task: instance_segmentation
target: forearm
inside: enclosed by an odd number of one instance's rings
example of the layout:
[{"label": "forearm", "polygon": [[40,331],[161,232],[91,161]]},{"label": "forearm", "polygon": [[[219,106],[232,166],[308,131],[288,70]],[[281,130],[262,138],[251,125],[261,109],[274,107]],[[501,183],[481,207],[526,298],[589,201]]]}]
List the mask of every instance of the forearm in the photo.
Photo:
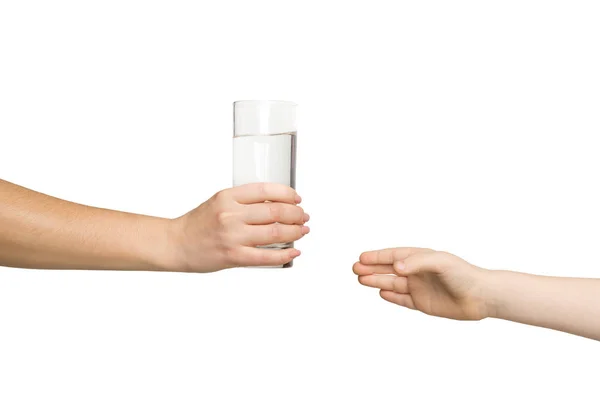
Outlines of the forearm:
[{"label": "forearm", "polygon": [[29,268],[60,269],[94,269],[149,270],[164,269],[167,264],[170,251],[169,220],[85,206],[58,199],[0,180],[0,265]]},{"label": "forearm", "polygon": [[488,275],[487,296],[490,301],[489,308],[493,317],[558,330],[593,339],[600,340],[600,279],[564,278],[539,276],[507,271],[491,271]]}]

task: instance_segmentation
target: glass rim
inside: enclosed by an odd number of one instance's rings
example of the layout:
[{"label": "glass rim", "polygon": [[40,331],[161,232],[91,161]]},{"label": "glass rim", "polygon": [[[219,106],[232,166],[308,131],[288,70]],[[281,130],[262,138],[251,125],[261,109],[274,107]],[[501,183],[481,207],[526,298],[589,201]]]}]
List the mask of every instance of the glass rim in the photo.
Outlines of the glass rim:
[{"label": "glass rim", "polygon": [[234,107],[249,105],[273,105],[275,104],[280,105],[297,106],[297,104],[291,101],[279,100],[239,100],[233,102]]}]

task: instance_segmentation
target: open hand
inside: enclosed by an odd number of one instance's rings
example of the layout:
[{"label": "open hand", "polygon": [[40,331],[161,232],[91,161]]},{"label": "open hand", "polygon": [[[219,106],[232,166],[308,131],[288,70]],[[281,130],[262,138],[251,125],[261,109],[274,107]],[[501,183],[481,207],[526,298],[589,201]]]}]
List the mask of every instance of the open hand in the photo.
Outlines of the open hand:
[{"label": "open hand", "polygon": [[381,297],[390,302],[431,315],[461,320],[479,320],[489,316],[483,285],[486,278],[485,270],[474,266],[454,255],[429,249],[413,248],[394,248],[365,252],[360,257],[360,261],[354,264],[353,270],[359,277],[359,282],[363,285],[380,289]]}]

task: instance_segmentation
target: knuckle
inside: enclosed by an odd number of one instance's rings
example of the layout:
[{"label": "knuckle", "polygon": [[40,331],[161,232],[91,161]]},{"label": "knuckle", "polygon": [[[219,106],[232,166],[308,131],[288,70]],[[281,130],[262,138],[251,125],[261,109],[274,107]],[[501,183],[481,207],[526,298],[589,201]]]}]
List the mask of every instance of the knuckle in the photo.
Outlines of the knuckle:
[{"label": "knuckle", "polygon": [[223,250],[227,250],[231,248],[234,241],[233,240],[230,233],[225,230],[220,230],[215,233],[216,238],[219,248]]},{"label": "knuckle", "polygon": [[283,213],[282,207],[279,204],[271,203],[268,205],[270,217],[274,221],[280,221],[281,218]]},{"label": "knuckle", "polygon": [[261,197],[265,198],[267,194],[267,184],[264,182],[262,182],[258,184],[258,191],[261,196]]},{"label": "knuckle", "polygon": [[234,264],[239,264],[243,263],[243,253],[242,248],[236,247],[231,247],[228,249],[228,253],[229,261]]},{"label": "knuckle", "polygon": [[282,231],[281,227],[277,224],[273,224],[273,225],[271,228],[271,238],[276,242],[280,240],[281,240],[283,234]]},{"label": "knuckle", "polygon": [[227,200],[229,196],[228,197],[227,189],[223,190],[222,190],[216,193],[213,197],[218,204]]},{"label": "knuckle", "polygon": [[216,216],[218,224],[222,227],[227,226],[235,219],[235,217],[234,213],[229,211],[221,210],[216,213]]},{"label": "knuckle", "polygon": [[256,255],[255,260],[254,260],[257,265],[269,265],[270,258],[270,254],[265,251],[264,252],[260,252],[260,253]]},{"label": "knuckle", "polygon": [[224,241],[220,241],[218,248],[219,251],[223,260],[227,264],[234,264],[237,260],[238,251],[235,246],[233,246],[230,242]]}]

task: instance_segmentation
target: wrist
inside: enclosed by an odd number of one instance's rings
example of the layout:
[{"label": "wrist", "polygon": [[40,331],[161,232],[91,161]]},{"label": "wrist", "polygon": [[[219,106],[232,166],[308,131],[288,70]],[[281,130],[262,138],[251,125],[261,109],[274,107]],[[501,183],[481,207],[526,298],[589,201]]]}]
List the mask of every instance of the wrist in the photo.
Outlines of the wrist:
[{"label": "wrist", "polygon": [[492,270],[484,270],[483,287],[482,291],[487,315],[488,317],[493,318],[502,319],[502,311],[504,308],[505,298],[504,296],[506,292],[505,288],[507,277],[508,271]]},{"label": "wrist", "polygon": [[152,270],[176,272],[180,270],[179,249],[179,244],[175,220],[163,218],[158,218],[150,217],[140,229],[146,233],[139,232],[144,244],[142,252],[142,262],[149,266]]},{"label": "wrist", "polygon": [[203,239],[202,241],[199,235],[195,235],[196,239],[190,247],[188,238],[190,223],[188,214],[178,218],[164,220],[164,224],[162,228],[162,237],[161,241],[163,244],[162,248],[155,252],[157,268],[161,270],[173,272],[200,272],[204,269],[199,267],[197,254],[199,253],[208,258],[212,256],[212,246],[207,246]]}]

